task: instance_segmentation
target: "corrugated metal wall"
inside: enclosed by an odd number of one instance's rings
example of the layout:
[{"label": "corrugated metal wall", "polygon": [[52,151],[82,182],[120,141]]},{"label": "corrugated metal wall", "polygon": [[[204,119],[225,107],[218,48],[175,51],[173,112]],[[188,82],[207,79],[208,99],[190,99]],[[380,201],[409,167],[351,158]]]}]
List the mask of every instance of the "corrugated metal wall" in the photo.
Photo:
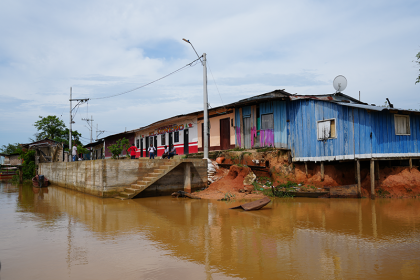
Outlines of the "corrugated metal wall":
[{"label": "corrugated metal wall", "polygon": [[[321,160],[339,160],[346,159],[380,157],[413,156],[419,152],[420,140],[419,142],[420,130],[420,116],[410,114],[410,121],[411,135],[395,135],[394,114],[387,112],[369,112],[364,109],[355,108],[317,100],[300,100],[287,103],[290,122],[288,127],[290,148],[295,161],[296,160],[314,161]],[[336,119],[336,138],[325,140],[317,140],[317,121],[328,119]]]}]

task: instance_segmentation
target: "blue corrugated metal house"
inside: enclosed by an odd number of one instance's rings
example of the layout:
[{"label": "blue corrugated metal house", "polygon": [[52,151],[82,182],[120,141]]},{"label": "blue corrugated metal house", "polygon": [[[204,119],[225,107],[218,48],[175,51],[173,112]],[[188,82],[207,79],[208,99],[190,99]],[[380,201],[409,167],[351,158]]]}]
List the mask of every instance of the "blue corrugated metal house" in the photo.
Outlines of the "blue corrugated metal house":
[{"label": "blue corrugated metal house", "polygon": [[323,161],[369,159],[400,159],[420,156],[419,148],[420,140],[420,112],[361,104],[341,102],[337,102],[295,98],[292,96],[288,106],[289,126],[289,147],[292,153],[293,161]]},{"label": "blue corrugated metal house", "polygon": [[236,146],[249,149],[252,148],[265,147],[288,148],[287,115],[287,109],[286,105],[289,99],[290,94],[282,90],[275,90],[275,91],[242,100],[232,104],[230,106],[235,108],[235,122]]},{"label": "blue corrugated metal house", "polygon": [[389,158],[407,158],[420,156],[420,112],[400,109],[369,105],[351,97],[341,93],[311,96],[292,95],[282,90],[276,90],[272,92],[241,100],[231,105],[235,110],[236,147],[249,148],[270,147],[290,149],[293,161],[310,161],[315,162],[324,161]]},{"label": "blue corrugated metal house", "polygon": [[308,174],[307,162],[321,162],[321,182],[324,177],[324,161],[356,161],[355,172],[358,183],[358,193],[361,194],[360,160],[370,160],[371,194],[375,198],[374,177],[379,178],[379,164],[374,165],[376,160],[396,160],[407,159],[412,167],[412,158],[420,158],[420,112],[416,111],[369,105],[351,97],[341,93],[311,96],[292,95],[282,90],[278,90],[242,100],[230,105],[235,111],[236,147],[246,148],[271,147],[286,149],[290,151],[292,162],[305,162],[306,173]]}]

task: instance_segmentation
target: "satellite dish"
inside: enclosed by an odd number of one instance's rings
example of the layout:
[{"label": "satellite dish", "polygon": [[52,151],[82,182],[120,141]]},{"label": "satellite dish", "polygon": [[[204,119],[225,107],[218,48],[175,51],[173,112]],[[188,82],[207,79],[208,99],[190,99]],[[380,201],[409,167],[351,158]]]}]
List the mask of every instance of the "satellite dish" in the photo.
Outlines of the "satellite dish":
[{"label": "satellite dish", "polygon": [[334,90],[335,88],[336,92],[340,92],[344,91],[347,86],[347,81],[345,77],[341,75],[340,75],[336,77],[333,82]]}]

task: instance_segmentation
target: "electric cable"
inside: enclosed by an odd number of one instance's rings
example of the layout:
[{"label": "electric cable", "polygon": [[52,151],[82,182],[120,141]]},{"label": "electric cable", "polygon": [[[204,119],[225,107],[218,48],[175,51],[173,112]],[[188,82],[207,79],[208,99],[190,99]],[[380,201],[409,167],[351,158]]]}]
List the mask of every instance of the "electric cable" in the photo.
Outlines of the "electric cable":
[{"label": "electric cable", "polygon": [[147,86],[158,81],[163,79],[167,77],[183,70],[188,67],[192,67],[196,65],[198,60],[200,60],[201,57],[199,57],[199,58],[184,66],[164,76],[160,78],[143,85],[127,91],[120,93],[108,96],[95,98],[90,98],[90,100],[97,99],[104,99],[119,96],[136,90]]}]

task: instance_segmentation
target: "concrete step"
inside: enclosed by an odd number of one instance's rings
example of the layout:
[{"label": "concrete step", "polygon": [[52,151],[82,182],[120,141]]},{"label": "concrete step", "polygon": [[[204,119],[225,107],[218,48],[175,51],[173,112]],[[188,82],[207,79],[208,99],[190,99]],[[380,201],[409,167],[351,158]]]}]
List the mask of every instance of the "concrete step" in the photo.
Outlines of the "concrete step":
[{"label": "concrete step", "polygon": [[125,188],[125,190],[124,191],[128,193],[135,193],[139,191],[141,189],[135,188]]},{"label": "concrete step", "polygon": [[120,192],[119,195],[121,197],[127,198],[131,198],[133,195],[133,193],[129,193],[124,191],[122,192]]},{"label": "concrete step", "polygon": [[122,200],[126,200],[130,198],[128,198],[119,196],[115,196],[114,198]]},{"label": "concrete step", "polygon": [[146,185],[147,187],[147,183],[146,183],[142,181],[137,181],[137,184],[132,184],[131,187],[134,188],[140,189],[145,187]]}]

